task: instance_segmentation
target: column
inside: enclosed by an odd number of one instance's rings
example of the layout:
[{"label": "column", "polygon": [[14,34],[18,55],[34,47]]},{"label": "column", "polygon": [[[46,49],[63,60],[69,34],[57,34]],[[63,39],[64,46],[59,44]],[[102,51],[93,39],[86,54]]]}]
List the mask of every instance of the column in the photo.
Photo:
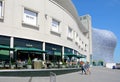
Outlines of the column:
[{"label": "column", "polygon": [[[45,52],[45,42],[43,42],[43,49]],[[45,61],[46,60],[45,57],[45,53],[43,53],[43,60]]]},{"label": "column", "polygon": [[62,47],[62,59],[64,62],[64,47]]},{"label": "column", "polygon": [[[14,37],[11,37],[10,40],[10,48],[13,48],[14,46]],[[15,57],[13,56],[14,54],[13,53],[15,52],[11,51],[10,52],[10,58],[11,58]]]}]

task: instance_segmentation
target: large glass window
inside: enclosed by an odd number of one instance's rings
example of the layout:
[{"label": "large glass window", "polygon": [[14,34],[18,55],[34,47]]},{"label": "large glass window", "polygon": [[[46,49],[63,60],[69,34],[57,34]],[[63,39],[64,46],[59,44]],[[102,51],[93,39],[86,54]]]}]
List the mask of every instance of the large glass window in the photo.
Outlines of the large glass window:
[{"label": "large glass window", "polygon": [[51,30],[55,32],[59,32],[59,26],[60,22],[58,20],[54,19],[52,19],[52,26]]},{"label": "large glass window", "polygon": [[[9,50],[5,50],[4,48],[0,48],[0,61],[9,61],[10,57],[10,51]],[[10,37],[5,36],[1,36],[0,34],[0,46],[5,46],[5,49],[7,46],[7,48],[10,47]]]},{"label": "large glass window", "polygon": [[68,38],[71,38],[72,40],[73,36],[73,32],[72,28],[68,27],[68,36],[67,34]]},{"label": "large glass window", "polygon": [[18,38],[15,38],[14,41],[14,47],[21,47],[25,48],[23,47],[27,48],[25,47],[34,48],[41,49],[42,51],[42,42],[31,40]]},{"label": "large glass window", "polygon": [[62,46],[57,45],[48,43],[46,43],[45,50],[46,51],[47,51],[46,59],[52,61],[53,62],[57,62],[55,61],[59,62],[57,61],[62,60]]},{"label": "large glass window", "polygon": [[32,25],[37,26],[37,23],[38,13],[35,12],[28,9],[24,9],[23,22],[24,23]]},{"label": "large glass window", "polygon": [[5,36],[1,36],[0,34],[0,45],[9,46],[10,46],[10,37]]}]

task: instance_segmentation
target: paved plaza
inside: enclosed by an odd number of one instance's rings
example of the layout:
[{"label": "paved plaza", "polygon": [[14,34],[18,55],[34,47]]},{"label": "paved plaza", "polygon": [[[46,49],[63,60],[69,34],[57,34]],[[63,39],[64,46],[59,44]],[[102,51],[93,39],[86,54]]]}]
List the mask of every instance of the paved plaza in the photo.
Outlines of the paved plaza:
[{"label": "paved plaza", "polygon": [[[73,73],[72,73],[61,75],[56,76],[56,82],[120,82],[120,70],[116,70],[115,68],[115,70],[102,67],[92,67],[91,70],[91,75],[83,75],[82,76],[81,71]],[[33,78],[27,77],[2,77],[1,75],[0,80],[0,82],[51,82],[55,82],[55,80],[52,80],[50,81],[50,77],[31,77]],[[54,77],[51,78],[54,79]]]}]

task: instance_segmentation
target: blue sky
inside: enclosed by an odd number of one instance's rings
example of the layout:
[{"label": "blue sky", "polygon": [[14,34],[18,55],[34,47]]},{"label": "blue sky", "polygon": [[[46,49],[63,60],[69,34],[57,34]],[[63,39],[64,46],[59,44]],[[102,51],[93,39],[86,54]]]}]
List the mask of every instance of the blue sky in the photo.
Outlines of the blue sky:
[{"label": "blue sky", "polygon": [[77,9],[78,13],[81,17],[81,15],[89,14],[91,16],[92,20],[92,27],[95,28],[103,29],[112,31],[116,36],[117,38],[117,44],[114,55],[114,61],[116,62],[120,62],[120,0],[72,0],[75,5],[75,6]]}]

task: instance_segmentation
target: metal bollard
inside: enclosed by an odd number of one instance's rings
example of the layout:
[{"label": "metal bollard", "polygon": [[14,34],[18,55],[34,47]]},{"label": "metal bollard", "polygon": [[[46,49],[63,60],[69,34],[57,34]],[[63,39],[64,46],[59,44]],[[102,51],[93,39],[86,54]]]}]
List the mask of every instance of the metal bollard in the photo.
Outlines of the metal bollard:
[{"label": "metal bollard", "polygon": [[32,76],[31,76],[28,82],[32,82]]},{"label": "metal bollard", "polygon": [[50,72],[50,82],[56,82],[56,74],[52,72]]}]

